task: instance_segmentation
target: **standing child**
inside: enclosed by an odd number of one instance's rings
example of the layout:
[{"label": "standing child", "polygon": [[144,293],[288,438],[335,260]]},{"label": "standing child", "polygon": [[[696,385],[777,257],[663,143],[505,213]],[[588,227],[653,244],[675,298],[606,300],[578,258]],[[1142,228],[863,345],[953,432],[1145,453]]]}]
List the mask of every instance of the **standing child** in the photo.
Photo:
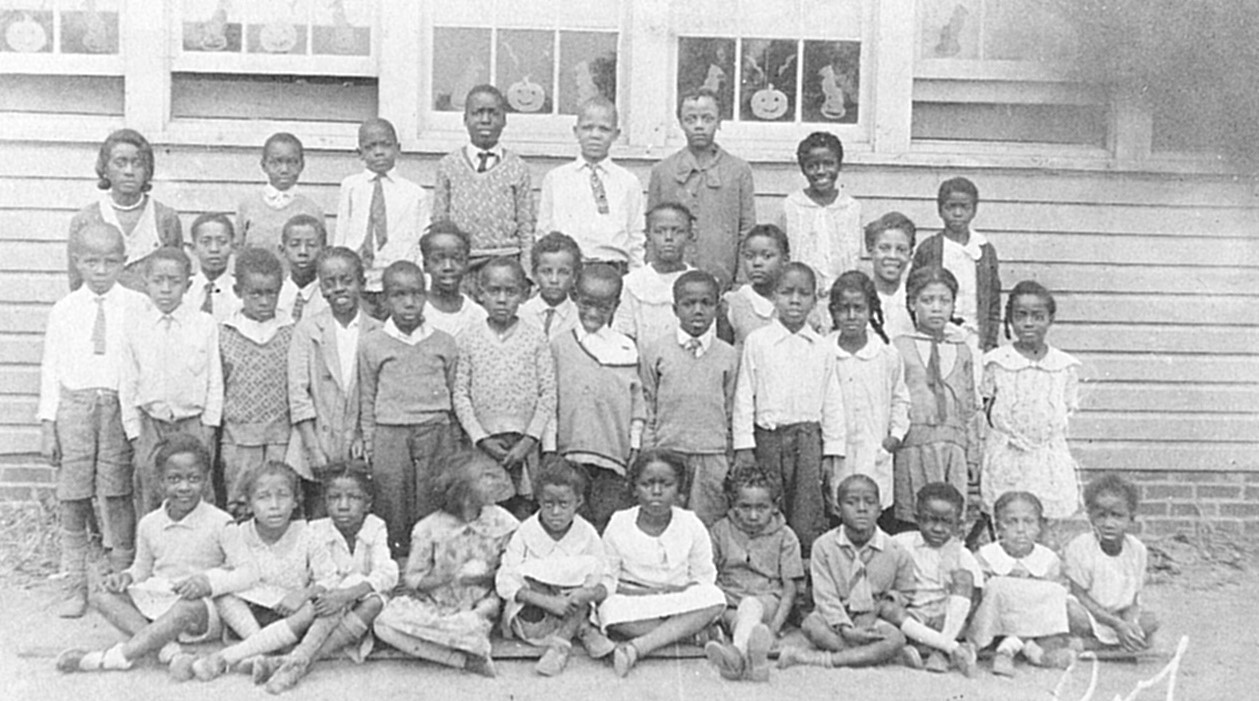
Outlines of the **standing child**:
[{"label": "standing child", "polygon": [[999,265],[995,249],[985,236],[970,229],[970,224],[976,214],[979,198],[977,187],[969,179],[958,177],[942,182],[937,195],[938,212],[944,224],[943,231],[924,240],[914,253],[913,269],[938,266],[948,269],[957,279],[959,291],[956,295],[956,316],[961,319],[964,328],[976,335],[979,349],[984,352],[996,348],[1001,317]]},{"label": "standing child", "polygon": [[312,601],[316,617],[299,644],[287,656],[265,658],[265,662],[253,664],[255,684],[265,681],[267,691],[274,694],[293,688],[307,672],[311,662],[336,655],[345,648],[356,662],[362,662],[372,647],[371,627],[399,581],[399,569],[389,550],[385,523],[370,512],[374,488],[366,463],[338,463],[328,466],[325,510],[330,516],[310,522],[309,540],[329,553],[334,568],[332,588],[315,596]]},{"label": "standing child", "polygon": [[929,650],[925,666],[931,672],[946,672],[951,664],[968,677],[973,675],[976,659],[975,649],[967,642],[958,642],[973,608],[976,590],[983,586],[983,574],[976,559],[957,536],[958,527],[964,514],[965,501],[961,493],[948,483],[936,482],[925,485],[917,494],[917,521],[920,530],[897,534],[892,540],[910,554],[914,564],[914,583],[912,589],[904,593],[908,600],[905,607],[894,607],[888,619],[899,628],[910,642],[902,651],[903,660],[912,668],[924,667],[918,644]]},{"label": "standing child", "polygon": [[499,140],[507,120],[505,98],[497,88],[489,84],[472,87],[464,102],[464,124],[471,142],[443,157],[438,163],[434,191],[433,221],[449,221],[470,236],[470,272],[475,273],[483,263],[495,256],[518,256],[523,263],[530,260],[530,249],[534,236],[534,207],[530,170],[515,152],[504,149]]},{"label": "standing child", "polygon": [[584,261],[609,263],[619,268],[622,273],[644,266],[643,191],[641,183],[635,175],[609,158],[610,145],[620,136],[617,111],[614,102],[599,96],[580,106],[574,131],[580,147],[580,156],[576,161],[551,169],[544,178],[539,201],[538,231],[560,230],[570,235],[578,242]]},{"label": "standing child", "polygon": [[903,359],[905,381],[910,393],[909,430],[894,458],[894,519],[913,523],[915,516],[914,502],[917,491],[930,482],[948,482],[964,495],[967,491],[968,476],[977,464],[978,441],[974,435],[975,394],[972,356],[962,334],[950,323],[958,282],[948,270],[935,267],[914,269],[906,283],[906,290],[917,334],[895,338],[894,345]]},{"label": "standing child", "polygon": [[980,481],[985,509],[990,513],[996,498],[1007,491],[1030,491],[1042,501],[1048,519],[1067,519],[1078,510],[1080,489],[1076,465],[1067,443],[1067,426],[1070,415],[1079,409],[1078,386],[1079,360],[1047,344],[1045,337],[1054,320],[1057,306],[1051,293],[1035,281],[1022,281],[1010,292],[1005,317],[1007,336],[1012,327],[1016,336],[1013,345],[997,348],[984,355],[982,390],[990,428],[984,448],[983,469]]},{"label": "standing child", "polygon": [[693,511],[707,527],[716,522],[726,514],[724,483],[729,467],[729,447],[728,434],[738,374],[739,356],[730,345],[716,337],[714,326],[719,290],[717,280],[704,271],[692,270],[682,274],[673,284],[675,322],[672,331],[644,345],[639,368],[646,404],[645,445],[677,451],[683,457],[687,468],[679,502]]},{"label": "standing child", "polygon": [[[881,511],[887,512],[893,505],[893,457],[909,429],[910,395],[904,379],[903,363],[899,354],[889,343],[883,327],[883,311],[874,283],[863,273],[851,269],[838,277],[829,291],[830,315],[837,328],[826,339],[835,354],[845,413],[847,448],[843,474],[827,474],[829,507],[834,508],[835,487],[849,474],[865,474],[875,481],[882,497]],[[872,339],[868,331],[871,327],[878,336]]]},{"label": "standing child", "polygon": [[87,606],[88,525],[93,516],[92,497],[105,497],[101,508],[109,537],[111,569],[119,572],[130,565],[134,557],[135,520],[132,452],[125,435],[119,398],[123,360],[124,329],[128,322],[142,314],[147,302],[141,294],[116,284],[126,261],[124,237],[116,227],[93,223],[77,230],[72,238],[72,257],[83,285],[57,302],[52,308],[45,333],[37,417],[41,423],[41,454],[56,469],[63,573],[67,573],[65,597],[54,609],[58,617],[81,618]]},{"label": "standing child", "polygon": [[733,444],[737,468],[758,465],[767,471],[783,495],[784,516],[801,541],[802,551],[807,559],[813,540],[825,529],[825,500],[823,496],[823,474],[839,474],[843,469],[846,446],[846,421],[834,350],[807,322],[816,300],[816,279],[810,267],[794,262],[787,265],[775,288],[776,320],[748,336],[743,349],[732,419]]},{"label": "standing child", "polygon": [[777,509],[778,497],[772,479],[757,467],[735,471],[725,482],[732,509],[710,529],[717,571],[717,584],[725,594],[727,606],[721,620],[732,637],[732,645],[710,640],[705,649],[707,656],[725,679],[768,680],[768,653],[795,604],[798,588],[804,576],[799,540]]},{"label": "standing child", "polygon": [[236,259],[236,290],[243,307],[223,325],[220,331],[220,347],[224,379],[223,440],[222,444],[227,511],[237,517],[247,513],[249,504],[246,487],[255,471],[267,462],[282,460],[288,447],[291,431],[287,382],[288,353],[293,331],[292,320],[276,316],[276,305],[284,271],[278,259],[266,249],[243,249]]},{"label": "standing child", "polygon": [[335,236],[332,243],[357,251],[367,271],[363,302],[370,315],[383,320],[386,314],[383,299],[382,276],[385,269],[395,261],[420,262],[419,238],[430,220],[427,194],[418,185],[399,174],[396,165],[401,149],[394,126],[386,119],[373,118],[360,125],[358,135],[358,152],[366,167],[364,172],[349,176],[341,183]]},{"label": "standing child", "polygon": [[558,452],[585,473],[588,485],[581,514],[602,533],[613,512],[625,506],[629,490],[625,475],[627,466],[632,464],[640,447],[646,415],[641,382],[638,373],[638,353],[632,340],[608,327],[620,299],[622,278],[614,267],[603,264],[593,264],[582,268],[576,285],[575,298],[580,320],[578,327],[554,340],[551,345],[556,364],[558,394],[555,445]]},{"label": "standing child", "polygon": [[650,263],[634,270],[625,276],[621,302],[613,322],[613,328],[635,340],[640,347],[676,330],[677,321],[673,308],[673,284],[689,267],[683,260],[685,250],[692,237],[693,218],[684,206],[674,203],[662,203],[651,210],[646,216],[648,237],[651,246],[652,258]]},{"label": "standing child", "polygon": [[[818,274],[818,296],[826,296],[834,281],[845,271],[856,269],[860,263],[862,242],[860,205],[838,182],[844,154],[842,142],[829,132],[813,132],[800,142],[796,151],[797,162],[808,183],[807,188],[789,193],[783,203],[782,227],[786,232],[796,259],[808,265]],[[824,309],[817,317],[823,328],[833,328],[826,322]]]},{"label": "standing child", "polygon": [[304,214],[295,216],[283,225],[280,250],[289,272],[281,288],[277,304],[277,314],[290,317],[295,324],[305,316],[313,316],[327,308],[327,304],[320,292],[316,262],[320,252],[326,247],[327,234],[323,219]]},{"label": "standing child", "polygon": [[778,664],[780,668],[801,664],[825,667],[849,667],[879,665],[894,659],[905,644],[904,634],[884,618],[903,591],[913,589],[913,559],[877,526],[880,500],[877,484],[865,475],[855,474],[847,477],[837,488],[841,525],[825,533],[816,542],[810,567],[815,609],[803,620],[802,629],[807,640],[816,649],[789,647],[782,650]]},{"label": "standing child", "polygon": [[985,578],[984,595],[973,616],[969,629],[969,638],[979,650],[987,647],[997,636],[1005,636],[997,646],[992,668],[995,675],[1014,676],[1014,656],[1020,653],[1034,665],[1066,668],[1074,658],[1070,649],[1055,645],[1048,652],[1042,644],[1059,642],[1051,639],[1068,633],[1067,593],[1058,556],[1050,549],[1036,542],[1040,535],[1044,517],[1039,499],[1029,492],[1007,492],[997,499],[994,510],[999,541],[983,545],[976,554]]},{"label": "standing child", "polygon": [[370,460],[378,489],[375,510],[387,524],[390,546],[397,556],[406,555],[411,526],[440,507],[432,484],[457,442],[452,424],[452,398],[458,350],[454,338],[426,323],[422,314],[426,298],[424,273],[410,261],[398,261],[384,271],[385,303],[390,316],[382,327],[360,335],[358,362],[360,397],[360,422],[365,454]]},{"label": "standing child", "polygon": [[533,277],[538,287],[538,293],[523,303],[520,308],[520,317],[526,322],[542,330],[549,342],[579,326],[577,307],[571,297],[573,285],[581,268],[581,252],[575,241],[567,235],[557,232],[552,232],[537,240],[531,252]]},{"label": "standing child", "polygon": [[470,245],[468,235],[448,220],[435,223],[419,240],[424,260],[424,269],[432,284],[423,309],[423,319],[434,328],[443,331],[456,339],[465,330],[484,323],[488,314],[484,307],[462,292],[463,282],[469,270]]},{"label": "standing child", "polygon": [[725,608],[725,596],[717,586],[712,544],[703,523],[691,512],[675,506],[686,469],[681,457],[670,451],[651,449],[640,454],[632,464],[629,477],[638,506],[614,513],[603,536],[611,573],[618,586],[599,607],[599,619],[603,630],[624,641],[617,645],[612,658],[617,675],[624,678],[638,661],[661,647],[695,636],[715,621]]},{"label": "standing child", "polygon": [[723,300],[729,325],[733,333],[733,344],[740,352],[748,335],[754,331],[770,324],[775,317],[774,294],[780,277],[790,258],[790,247],[786,234],[775,225],[767,224],[754,226],[744,239],[741,248],[743,269],[747,282],[735,290],[725,293]]},{"label": "standing child", "polygon": [[590,658],[602,658],[613,652],[615,646],[590,623],[593,610],[615,587],[615,580],[609,573],[603,544],[593,526],[578,514],[585,489],[584,475],[562,458],[555,457],[543,467],[534,485],[539,510],[523,521],[509,542],[496,577],[497,592],[506,603],[502,624],[504,636],[513,636],[546,650],[534,669],[541,675],[554,676],[562,672],[569,658],[574,637],[582,641]]},{"label": "standing child", "polygon": [[171,437],[156,455],[155,464],[166,497],[160,509],[143,516],[137,529],[137,556],[131,568],[105,578],[103,590],[93,594],[92,605],[116,628],[128,636],[128,640],[96,652],[73,647],[61,653],[56,660],[57,670],[68,672],[130,669],[135,661],[157,651],[159,661],[166,664],[182,651],[179,642],[192,643],[219,638],[223,628],[211,597],[226,594],[247,583],[248,572],[218,569],[224,564],[224,535],[232,517],[202,499],[211,471],[211,457],[205,446],[193,436],[178,434]]},{"label": "standing child", "polygon": [[433,487],[441,508],[417,522],[412,532],[410,552],[403,575],[404,589],[388,603],[374,625],[377,636],[409,655],[485,676],[497,676],[491,656],[490,634],[502,603],[495,590],[495,579],[506,544],[519,524],[508,512],[489,501],[490,479],[485,469],[488,459],[476,452],[464,452],[453,457]]},{"label": "standing child", "polygon": [[459,359],[453,396],[455,412],[469,440],[510,474],[514,488],[505,489],[506,495],[494,495],[518,518],[526,517],[533,511],[531,498],[540,456],[540,444],[548,424],[555,416],[556,394],[554,362],[548,341],[542,331],[519,320],[517,312],[528,285],[524,270],[514,257],[498,257],[481,267],[479,288],[489,317],[486,321],[470,327],[458,336]]},{"label": "standing child", "polygon": [[916,227],[909,218],[898,212],[890,212],[865,226],[865,243],[871,258],[874,284],[877,290],[884,316],[884,328],[889,339],[914,333],[914,325],[908,309],[903,282],[915,245]]},{"label": "standing child", "polygon": [[677,118],[687,141],[687,146],[656,164],[652,169],[648,191],[647,208],[651,209],[663,202],[678,202],[687,207],[697,220],[695,250],[690,262],[728,284],[735,279],[739,244],[756,222],[753,175],[751,168],[746,162],[728,153],[715,142],[715,134],[720,129],[722,108],[719,95],[712,90],[701,88],[684,93],[678,103]]},{"label": "standing child", "polygon": [[124,342],[119,397],[124,431],[134,450],[137,513],[147,514],[160,506],[165,491],[155,471],[162,467],[154,460],[162,444],[175,434],[188,433],[210,448],[214,445],[213,436],[222,418],[224,385],[219,343],[219,328],[211,316],[182,303],[189,279],[191,262],[183,250],[162,248],[146,258],[145,278],[151,304],[142,314],[130,319]]},{"label": "standing child", "polygon": [[238,205],[236,215],[242,247],[258,247],[270,250],[282,247],[282,232],[287,222],[299,214],[312,217],[321,222],[325,219],[322,207],[299,191],[298,180],[304,168],[304,150],[301,141],[292,133],[276,132],[265,140],[260,163],[269,183],[244,198]]},{"label": "standing child", "polygon": [[1078,535],[1065,549],[1064,568],[1073,596],[1068,602],[1068,613],[1071,632],[1089,643],[1102,646],[1119,646],[1130,653],[1151,649],[1159,624],[1157,616],[1142,607],[1140,594],[1145,582],[1148,554],[1147,547],[1127,530],[1132,527],[1139,500],[1137,487],[1113,473],[1097,478],[1085,488],[1085,502],[1093,532]]},{"label": "standing child", "polygon": [[145,137],[133,129],[120,129],[110,134],[100,146],[95,167],[99,189],[106,191],[103,198],[77,211],[70,222],[68,252],[70,290],[76,290],[83,284],[84,278],[74,261],[76,234],[86,227],[104,225],[117,229],[123,236],[125,268],[118,278],[120,283],[132,289],[144,290],[141,261],[160,247],[182,247],[181,225],[177,212],[146,194],[151,190],[155,167],[154,151]]},{"label": "standing child", "polygon": [[177,655],[170,663],[170,673],[175,680],[184,681],[195,675],[200,681],[210,681],[241,663],[255,675],[268,667],[261,656],[297,643],[316,618],[313,600],[333,583],[335,572],[330,553],[314,539],[306,521],[294,518],[294,512],[300,509],[299,476],[283,462],[268,462],[251,474],[246,485],[252,518],[229,529],[226,537],[229,556],[234,566],[255,574],[249,586],[215,599],[215,605],[222,620],[241,637],[241,641],[209,655],[192,660],[190,655]]},{"label": "standing child", "polygon": [[318,284],[328,309],[316,314],[309,314],[294,327],[288,358],[288,396],[291,422],[300,439],[302,453],[290,456],[290,461],[303,477],[304,503],[308,504],[308,517],[317,518],[323,515],[323,497],[320,487],[327,465],[365,457],[360,426],[360,394],[357,369],[357,351],[360,339],[379,328],[381,323],[360,310],[360,298],[365,278],[361,261],[356,253],[344,247],[332,247],[321,252],[317,260]]},{"label": "standing child", "polygon": [[197,262],[197,271],[193,276],[188,288],[191,295],[188,300],[189,306],[212,315],[216,322],[222,324],[241,308],[241,302],[235,291],[236,284],[230,266],[234,248],[235,233],[231,220],[224,213],[205,213],[196,218],[190,228],[191,251]]}]

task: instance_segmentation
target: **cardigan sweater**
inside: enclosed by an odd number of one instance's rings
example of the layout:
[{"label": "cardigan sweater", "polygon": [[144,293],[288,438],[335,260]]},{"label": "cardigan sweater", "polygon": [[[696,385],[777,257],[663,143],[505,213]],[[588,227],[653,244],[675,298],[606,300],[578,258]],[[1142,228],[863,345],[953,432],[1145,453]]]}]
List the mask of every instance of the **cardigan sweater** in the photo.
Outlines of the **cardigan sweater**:
[{"label": "cardigan sweater", "polygon": [[[981,246],[981,258],[976,263],[977,319],[981,348],[984,352],[998,346],[1002,310],[1000,301],[1001,287],[999,276],[999,265],[995,247],[990,243],[986,243]],[[943,265],[943,252],[944,238],[943,233],[938,233],[927,238],[919,244],[914,254],[911,271],[923,267]]]}]

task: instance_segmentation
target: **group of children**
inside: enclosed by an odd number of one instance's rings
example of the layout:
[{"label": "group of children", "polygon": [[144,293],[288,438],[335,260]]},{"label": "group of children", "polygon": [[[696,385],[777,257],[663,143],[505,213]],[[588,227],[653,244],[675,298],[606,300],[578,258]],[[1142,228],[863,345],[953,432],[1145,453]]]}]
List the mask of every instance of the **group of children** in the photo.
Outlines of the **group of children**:
[{"label": "group of children", "polygon": [[[57,613],[81,617],[88,605],[89,528],[100,528],[111,568],[90,601],[130,639],[103,651],[67,650],[56,663],[63,671],[121,669],[154,652],[177,679],[211,679],[235,667],[276,693],[295,686],[315,660],[341,653],[362,661],[377,638],[412,656],[493,676],[492,627],[544,649],[536,671],[558,675],[577,641],[623,676],[642,658],[673,642],[697,641],[724,678],[767,680],[769,653],[790,622],[799,624],[809,647],[780,646],[779,665],[865,666],[898,659],[912,667],[973,673],[977,651],[996,643],[993,672],[1011,675],[1015,656],[1048,666],[1068,663],[1082,638],[1144,650],[1157,624],[1139,605],[1146,550],[1128,531],[1138,504],[1133,486],[1105,476],[1083,491],[1092,530],[1056,554],[1040,536],[1079,510],[1081,489],[1066,442],[1067,417],[1076,407],[1077,361],[1044,342],[1057,310],[1049,290],[1028,280],[1013,287],[1003,313],[995,249],[970,226],[980,199],[973,182],[954,177],[937,194],[944,231],[917,243],[914,222],[893,211],[859,229],[860,205],[837,183],[844,148],[831,134],[810,134],[796,154],[808,186],[785,201],[783,225],[755,224],[751,168],[715,144],[720,98],[704,89],[682,96],[678,113],[689,146],[654,167],[645,203],[638,179],[607,156],[619,133],[615,105],[599,98],[581,107],[574,130],[581,157],[546,174],[535,219],[528,167],[498,141],[507,119],[502,95],[490,85],[469,92],[464,115],[471,142],[440,160],[434,199],[397,173],[398,137],[387,120],[369,120],[358,131],[364,170],[342,182],[335,233],[327,231],[320,206],[295,190],[304,161],[300,140],[286,133],[268,138],[260,161],[269,183],[232,217],[210,212],[193,221],[186,253],[178,218],[148,196],[154,151],[139,133],[121,129],[103,143],[96,168],[107,196],[76,214],[70,233],[71,293],[54,307],[48,324],[39,408],[45,457],[57,468],[67,594]],[[240,641],[198,659],[179,645],[224,636],[224,623]],[[981,517],[963,542],[968,497],[977,481]],[[1013,344],[997,347],[1002,322]]]}]

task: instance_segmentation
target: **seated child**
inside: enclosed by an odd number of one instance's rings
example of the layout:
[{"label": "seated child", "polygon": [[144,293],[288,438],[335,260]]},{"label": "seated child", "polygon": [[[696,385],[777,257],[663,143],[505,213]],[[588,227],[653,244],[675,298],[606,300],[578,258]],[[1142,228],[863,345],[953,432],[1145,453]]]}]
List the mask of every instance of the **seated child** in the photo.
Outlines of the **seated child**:
[{"label": "seated child", "polygon": [[178,433],[167,440],[155,456],[156,470],[166,497],[160,508],[142,517],[137,530],[137,554],[134,564],[125,571],[106,576],[102,590],[93,594],[92,605],[115,627],[130,638],[98,652],[71,647],[57,657],[57,670],[67,672],[129,669],[136,660],[157,651],[159,661],[165,664],[182,652],[178,643],[217,639],[221,633],[221,622],[211,597],[232,592],[235,587],[247,585],[248,571],[218,569],[225,563],[224,536],[232,517],[201,499],[210,476],[211,458],[205,446],[194,437]]},{"label": "seated child", "polygon": [[812,648],[787,647],[781,651],[778,663],[780,668],[803,664],[825,667],[869,666],[882,664],[895,658],[906,642],[903,633],[885,619],[891,610],[889,603],[900,603],[900,593],[913,589],[914,567],[913,559],[877,526],[880,500],[877,484],[867,475],[853,474],[837,485],[841,526],[824,533],[814,545],[810,567],[815,609],[804,620],[802,629]]},{"label": "seated child", "polygon": [[617,108],[612,101],[600,95],[579,105],[574,133],[581,149],[577,160],[555,167],[544,176],[539,198],[538,231],[562,231],[572,236],[580,247],[583,261],[609,263],[624,273],[641,268],[644,264],[643,189],[640,180],[630,171],[609,158],[610,147],[620,134]]},{"label": "seated child", "polygon": [[283,460],[291,437],[287,384],[287,362],[293,327],[291,319],[276,316],[276,305],[284,270],[275,255],[265,249],[249,248],[241,251],[236,260],[236,290],[243,303],[241,309],[223,324],[219,333],[224,385],[222,452],[227,511],[237,517],[247,513],[249,502],[244,486],[254,471],[267,462]]},{"label": "seated child", "polygon": [[326,247],[327,235],[323,220],[309,215],[297,215],[283,225],[280,250],[286,263],[289,272],[281,288],[277,304],[277,313],[288,316],[295,323],[301,320],[304,315],[313,316],[327,308],[327,302],[320,293],[316,262],[320,252]]},{"label": "seated child", "polygon": [[484,307],[461,291],[464,277],[468,270],[470,244],[467,234],[449,222],[437,222],[420,238],[420,246],[424,260],[424,270],[430,280],[430,287],[423,310],[423,321],[434,329],[443,331],[456,339],[465,329],[486,323],[487,313]]},{"label": "seated child", "polygon": [[414,525],[410,552],[403,575],[403,588],[387,605],[375,622],[374,631],[382,639],[406,654],[490,677],[496,676],[489,637],[502,603],[495,590],[495,577],[506,545],[519,524],[510,513],[489,501],[488,459],[476,451],[466,451],[453,456],[434,485],[442,507]]},{"label": "seated child", "polygon": [[662,203],[651,210],[646,217],[648,242],[652,253],[650,263],[632,270],[625,276],[622,298],[612,325],[614,329],[634,339],[640,348],[664,335],[673,335],[678,322],[673,309],[673,286],[677,279],[690,268],[683,260],[686,247],[692,238],[691,229],[693,218],[684,206],[674,203]]},{"label": "seated child", "polygon": [[1150,649],[1159,624],[1157,616],[1141,607],[1140,593],[1145,581],[1148,557],[1146,545],[1129,533],[1138,505],[1138,490],[1133,484],[1116,475],[1110,474],[1096,479],[1085,487],[1084,496],[1092,532],[1081,534],[1069,543],[1064,554],[1064,570],[1069,581],[1073,598],[1068,599],[1068,616],[1072,634],[1084,638],[1086,646],[1118,646],[1129,653]]},{"label": "seated child", "polygon": [[623,641],[616,646],[613,662],[617,675],[624,678],[638,661],[664,646],[692,637],[712,624],[725,608],[725,595],[717,588],[712,543],[701,521],[691,512],[675,506],[685,474],[685,464],[680,456],[670,451],[651,449],[640,454],[631,466],[629,477],[638,506],[614,513],[603,536],[611,574],[617,582],[617,589],[599,606],[598,617],[603,630]]},{"label": "seated child", "polygon": [[255,685],[265,681],[267,691],[274,694],[293,688],[316,660],[332,657],[345,648],[352,659],[361,663],[372,648],[371,626],[399,581],[399,570],[389,551],[385,523],[370,512],[374,487],[366,464],[361,462],[340,462],[329,466],[326,476],[325,507],[329,517],[311,521],[308,527],[310,540],[330,554],[334,569],[332,588],[315,596],[312,601],[316,617],[299,644],[287,656],[266,658],[253,666]]},{"label": "seated child", "polygon": [[574,637],[581,641],[590,657],[601,658],[613,652],[615,646],[590,623],[592,611],[616,586],[609,573],[603,544],[593,526],[578,514],[585,488],[584,475],[561,457],[548,459],[534,484],[539,511],[523,521],[509,542],[496,577],[496,590],[506,603],[502,621],[503,634],[547,649],[535,667],[538,674],[551,677],[562,672],[569,658]]},{"label": "seated child", "polygon": [[566,235],[558,232],[551,232],[537,241],[532,250],[532,264],[533,278],[538,287],[538,293],[521,304],[520,316],[526,322],[542,330],[550,342],[579,325],[577,308],[571,297],[573,286],[582,265],[581,252],[575,241]]},{"label": "seated child", "polygon": [[236,220],[242,247],[258,247],[273,251],[282,246],[282,231],[286,223],[296,216],[305,215],[322,222],[325,216],[322,207],[299,191],[298,180],[304,168],[304,150],[301,141],[292,133],[278,132],[269,136],[264,144],[261,159],[261,167],[267,177],[268,183],[244,198],[237,207]]},{"label": "seated child", "polygon": [[723,484],[729,469],[728,432],[738,373],[739,356],[730,345],[715,336],[714,324],[720,287],[714,277],[704,271],[692,270],[684,273],[673,284],[674,327],[670,333],[643,344],[639,368],[647,410],[647,421],[644,438],[647,446],[674,450],[682,455],[687,465],[687,474],[682,487],[681,502],[710,527],[725,515],[727,507]]},{"label": "seated child", "polygon": [[705,647],[706,655],[725,679],[768,680],[768,653],[775,638],[779,636],[796,600],[798,587],[804,575],[799,541],[777,509],[778,494],[773,481],[759,468],[744,468],[730,475],[725,482],[731,505],[728,515],[710,529],[718,585],[725,594],[727,607],[720,620],[732,637],[732,645],[710,640]]},{"label": "seated child", "polygon": [[335,569],[330,552],[313,538],[307,521],[293,518],[300,506],[299,475],[282,462],[267,462],[252,474],[245,485],[251,504],[252,518],[229,529],[225,538],[229,562],[239,569],[245,569],[254,575],[248,586],[236,588],[236,592],[216,598],[215,603],[219,616],[240,637],[240,641],[212,654],[193,659],[191,655],[177,655],[170,661],[170,674],[176,681],[186,681],[195,675],[201,681],[210,681],[240,664],[253,673],[254,663],[266,654],[297,643],[316,618],[313,599],[335,584]]},{"label": "seated child", "polygon": [[975,611],[968,632],[968,637],[977,649],[983,650],[999,636],[1004,636],[997,647],[992,669],[995,675],[1014,676],[1014,656],[1020,653],[1033,665],[1066,668],[1073,659],[1071,650],[1050,639],[1068,633],[1067,590],[1062,578],[1060,559],[1052,550],[1036,542],[1040,534],[1044,516],[1040,500],[1028,492],[1007,492],[998,499],[994,507],[998,541],[982,546],[976,554],[985,578],[983,597]]},{"label": "seated child", "polygon": [[456,414],[470,441],[510,474],[511,484],[504,478],[501,493],[493,496],[520,519],[531,514],[532,480],[536,473],[540,456],[539,446],[547,426],[555,415],[556,393],[554,362],[549,345],[542,331],[519,320],[517,311],[529,283],[521,264],[512,256],[490,259],[480,270],[480,291],[488,316],[487,321],[470,326],[458,338],[459,358],[452,400]]},{"label": "seated child", "polygon": [[197,263],[197,272],[193,275],[188,288],[189,296],[187,301],[190,307],[212,315],[219,325],[228,319],[240,309],[241,302],[235,291],[234,273],[230,268],[235,236],[233,224],[226,214],[210,212],[197,217],[190,228],[191,252]]},{"label": "seated child", "polygon": [[908,269],[915,243],[916,227],[910,219],[899,212],[890,212],[865,226],[865,244],[871,259],[872,276],[879,298],[884,317],[884,329],[888,338],[893,339],[903,335],[913,335],[915,328],[907,304],[903,279]]},{"label": "seated child", "polygon": [[733,336],[730,342],[741,352],[745,339],[751,332],[770,324],[775,316],[774,295],[778,280],[789,260],[790,247],[785,233],[776,226],[766,224],[753,227],[741,244],[742,268],[747,282],[733,291],[726,292],[723,297],[724,311]]},{"label": "seated child", "polygon": [[954,486],[935,481],[924,486],[917,494],[918,531],[902,532],[891,539],[911,555],[914,565],[914,586],[906,595],[908,600],[905,607],[894,607],[888,620],[899,627],[910,642],[901,652],[908,667],[923,668],[919,644],[930,651],[925,666],[931,672],[946,672],[951,664],[969,678],[974,672],[977,654],[969,642],[957,642],[973,607],[976,589],[983,586],[983,575],[974,556],[956,535],[964,510],[964,499]]}]

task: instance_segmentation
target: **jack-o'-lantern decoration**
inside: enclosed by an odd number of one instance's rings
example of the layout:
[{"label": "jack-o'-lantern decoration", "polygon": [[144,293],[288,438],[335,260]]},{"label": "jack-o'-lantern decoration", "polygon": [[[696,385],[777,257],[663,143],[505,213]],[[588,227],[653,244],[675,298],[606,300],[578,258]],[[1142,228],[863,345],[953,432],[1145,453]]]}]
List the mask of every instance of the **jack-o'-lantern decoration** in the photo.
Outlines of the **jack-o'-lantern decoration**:
[{"label": "jack-o'-lantern decoration", "polygon": [[546,97],[546,90],[540,85],[531,81],[530,76],[526,76],[521,80],[513,84],[508,88],[506,96],[509,105],[514,109],[520,112],[530,113],[539,111],[543,108]]},{"label": "jack-o'-lantern decoration", "polygon": [[48,42],[48,34],[46,28],[25,12],[22,17],[10,23],[6,29],[5,34],[6,43],[13,51],[23,53],[33,53],[43,50]]},{"label": "jack-o'-lantern decoration", "polygon": [[280,20],[266,24],[260,29],[259,43],[262,50],[269,53],[288,53],[298,44],[298,35],[297,28],[292,24]]},{"label": "jack-o'-lantern decoration", "polygon": [[751,110],[754,116],[759,119],[768,120],[778,119],[788,111],[789,107],[787,95],[770,84],[754,93],[751,98]]}]

